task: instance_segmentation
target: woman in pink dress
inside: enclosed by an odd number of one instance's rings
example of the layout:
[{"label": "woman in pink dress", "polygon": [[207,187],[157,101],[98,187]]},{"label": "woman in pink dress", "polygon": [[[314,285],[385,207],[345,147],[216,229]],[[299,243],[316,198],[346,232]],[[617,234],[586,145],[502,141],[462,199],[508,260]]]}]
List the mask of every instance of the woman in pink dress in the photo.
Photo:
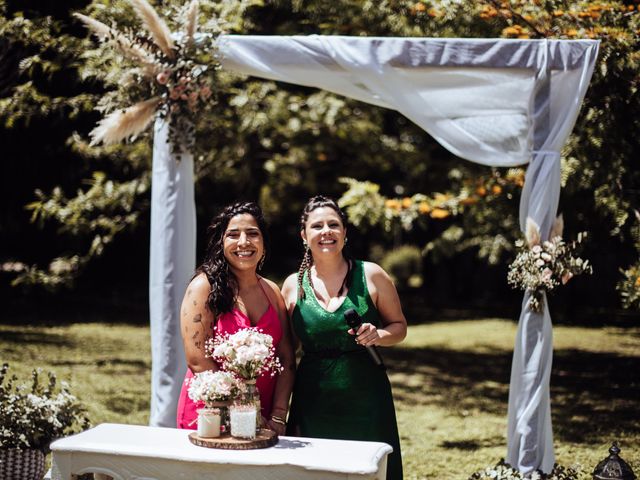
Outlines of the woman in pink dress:
[{"label": "woman in pink dress", "polygon": [[261,209],[254,202],[232,204],[227,207],[214,219],[208,229],[208,243],[205,259],[187,288],[182,304],[180,317],[181,331],[188,366],[188,370],[180,395],[177,414],[177,428],[196,429],[196,410],[204,405],[192,402],[187,393],[188,381],[194,374],[207,370],[218,370],[218,365],[210,358],[205,356],[204,342],[216,334],[234,333],[242,328],[255,327],[272,336],[277,355],[284,369],[280,375],[272,377],[268,374],[258,377],[257,386],[261,401],[262,415],[267,426],[279,434],[285,434],[285,423],[295,372],[295,360],[284,301],[276,284],[256,274],[264,260],[266,252],[266,227]]}]

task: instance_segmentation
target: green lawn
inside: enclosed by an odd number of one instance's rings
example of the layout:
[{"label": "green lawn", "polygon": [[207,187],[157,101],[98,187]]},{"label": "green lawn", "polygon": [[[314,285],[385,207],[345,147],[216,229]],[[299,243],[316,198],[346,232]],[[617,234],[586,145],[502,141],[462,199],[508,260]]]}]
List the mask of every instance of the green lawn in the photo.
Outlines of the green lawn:
[{"label": "green lawn", "polygon": [[[485,319],[428,324],[410,327],[407,340],[399,347],[383,350],[393,386],[403,451],[406,479],[465,479],[474,471],[493,464],[505,454],[506,415],[511,354],[516,327],[513,322],[499,319]],[[605,456],[612,439],[620,440],[623,456],[639,474],[640,470],[640,327],[618,328],[586,328],[561,326],[554,329],[555,356],[552,377],[552,409],[557,460],[564,465],[582,465],[585,480],[597,462]],[[148,420],[150,369],[149,327],[90,323],[53,327],[0,325],[0,361],[9,361],[12,372],[26,379],[33,366],[52,370],[72,385],[72,390],[86,404],[92,423],[111,422],[145,424]]]}]

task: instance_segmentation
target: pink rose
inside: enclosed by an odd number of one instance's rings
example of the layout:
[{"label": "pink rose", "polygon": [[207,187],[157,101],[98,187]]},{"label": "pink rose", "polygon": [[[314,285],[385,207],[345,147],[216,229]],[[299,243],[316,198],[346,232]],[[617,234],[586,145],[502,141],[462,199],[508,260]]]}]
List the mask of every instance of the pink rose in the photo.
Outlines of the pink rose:
[{"label": "pink rose", "polygon": [[164,71],[157,74],[156,78],[157,82],[161,85],[165,85],[167,84],[170,77],[170,75],[168,71]]}]

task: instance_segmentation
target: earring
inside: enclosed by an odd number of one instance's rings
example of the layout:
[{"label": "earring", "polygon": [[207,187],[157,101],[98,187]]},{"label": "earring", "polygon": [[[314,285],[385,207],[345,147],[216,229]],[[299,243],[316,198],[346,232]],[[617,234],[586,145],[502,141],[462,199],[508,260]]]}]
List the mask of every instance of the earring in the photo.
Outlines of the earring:
[{"label": "earring", "polygon": [[306,249],[310,248],[308,246],[308,244],[306,240],[303,240],[303,247]]},{"label": "earring", "polygon": [[346,236],[344,240],[344,245],[346,245],[348,241],[348,239]]},{"label": "earring", "polygon": [[266,257],[266,254],[263,253],[263,255],[260,260],[257,266],[257,270],[260,271],[261,271]]}]

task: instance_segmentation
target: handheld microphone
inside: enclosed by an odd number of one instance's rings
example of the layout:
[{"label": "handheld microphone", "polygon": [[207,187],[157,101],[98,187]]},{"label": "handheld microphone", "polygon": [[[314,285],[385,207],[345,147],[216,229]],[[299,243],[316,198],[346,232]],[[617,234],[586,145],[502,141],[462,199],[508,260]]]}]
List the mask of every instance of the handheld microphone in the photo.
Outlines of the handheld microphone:
[{"label": "handheld microphone", "polygon": [[[362,324],[362,319],[358,313],[353,309],[349,309],[344,312],[344,316],[347,324],[356,333],[358,329]],[[386,368],[380,355],[375,345],[373,346],[365,346],[367,351],[376,365],[382,368]]]}]

